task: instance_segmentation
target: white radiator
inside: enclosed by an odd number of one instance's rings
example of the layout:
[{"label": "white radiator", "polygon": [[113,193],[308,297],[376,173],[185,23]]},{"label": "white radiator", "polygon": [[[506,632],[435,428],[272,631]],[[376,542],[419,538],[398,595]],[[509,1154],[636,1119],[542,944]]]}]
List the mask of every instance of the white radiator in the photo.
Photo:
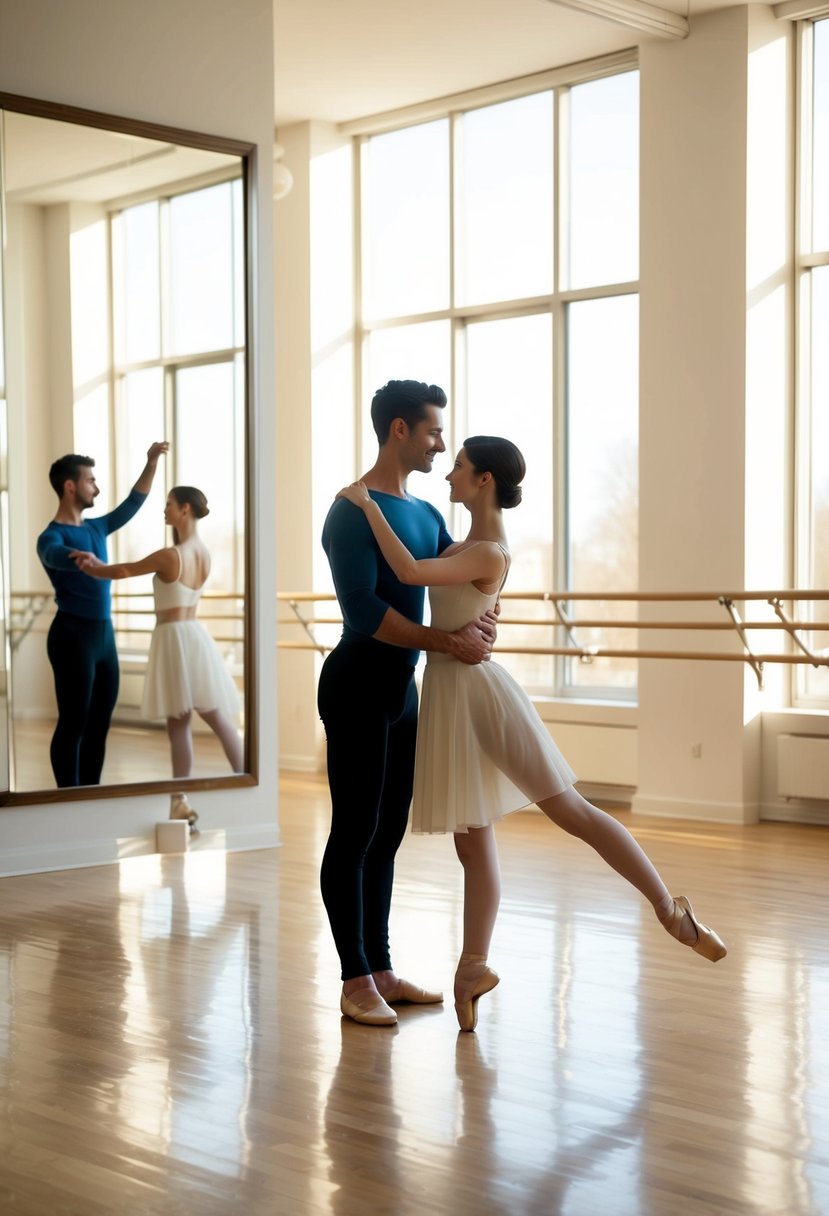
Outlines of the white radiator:
[{"label": "white radiator", "polygon": [[829,737],[808,735],[777,735],[777,792],[782,797],[829,801]]}]

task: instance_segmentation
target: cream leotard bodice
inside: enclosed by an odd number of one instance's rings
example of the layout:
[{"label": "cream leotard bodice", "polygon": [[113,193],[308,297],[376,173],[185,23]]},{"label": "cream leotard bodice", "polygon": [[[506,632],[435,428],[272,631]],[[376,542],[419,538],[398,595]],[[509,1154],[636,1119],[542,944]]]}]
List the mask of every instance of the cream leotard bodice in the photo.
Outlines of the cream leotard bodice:
[{"label": "cream leotard bodice", "polygon": [[[504,584],[509,567],[509,556],[500,544],[507,563],[500,586],[495,592],[489,593],[481,592],[472,582],[429,587],[429,597],[432,626],[448,632],[453,632],[494,608]],[[450,657],[430,651],[427,657],[428,661]]]},{"label": "cream leotard bodice", "polygon": [[189,587],[181,582],[182,566],[182,558],[178,546],[174,546],[179,560],[179,571],[178,578],[173,582],[163,582],[157,574],[153,576],[153,589],[155,609],[157,614],[178,608],[194,608],[198,605],[202,591],[202,587],[196,588]]}]

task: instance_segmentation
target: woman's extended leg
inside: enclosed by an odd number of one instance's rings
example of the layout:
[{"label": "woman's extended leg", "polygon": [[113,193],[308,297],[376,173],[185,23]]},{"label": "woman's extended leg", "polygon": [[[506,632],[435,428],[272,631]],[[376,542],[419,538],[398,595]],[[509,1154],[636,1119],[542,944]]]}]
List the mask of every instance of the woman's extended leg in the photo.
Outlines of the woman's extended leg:
[{"label": "woman's extended leg", "polygon": [[462,952],[455,975],[454,990],[455,1006],[460,1028],[467,1031],[474,1030],[477,1020],[477,1004],[479,997],[497,985],[499,977],[486,963],[499,906],[501,889],[499,860],[493,824],[454,835],[455,848],[464,870],[464,908]]},{"label": "woman's extended leg", "polygon": [[231,722],[220,710],[216,709],[207,711],[197,711],[218,738],[233,771],[239,774],[244,769],[243,746],[239,733]]},{"label": "woman's extended leg", "polygon": [[[178,717],[167,717],[167,730],[171,748],[173,776],[185,778],[190,776],[193,756],[191,722],[192,714],[188,712]],[[186,819],[192,828],[198,818],[197,812],[191,807],[185,794],[177,793],[171,795],[170,819]]]},{"label": "woman's extended leg", "polygon": [[639,890],[652,905],[657,917],[670,934],[714,962],[727,952],[716,934],[695,920],[689,904],[673,898],[647,855],[629,831],[614,818],[591,804],[571,786],[561,794],[538,802],[540,808],[548,818],[569,833],[585,841],[616,871]]}]

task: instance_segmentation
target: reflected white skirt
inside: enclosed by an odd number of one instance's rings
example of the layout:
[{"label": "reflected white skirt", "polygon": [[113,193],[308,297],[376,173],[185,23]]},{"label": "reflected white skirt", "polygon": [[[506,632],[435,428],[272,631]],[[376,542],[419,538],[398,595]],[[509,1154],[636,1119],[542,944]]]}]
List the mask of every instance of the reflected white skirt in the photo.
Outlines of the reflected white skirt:
[{"label": "reflected white skirt", "polygon": [[151,720],[178,717],[192,710],[204,711],[219,710],[230,719],[239,718],[241,706],[237,689],[213,639],[197,620],[164,623],[156,626],[151,641],[142,704],[142,716]]}]

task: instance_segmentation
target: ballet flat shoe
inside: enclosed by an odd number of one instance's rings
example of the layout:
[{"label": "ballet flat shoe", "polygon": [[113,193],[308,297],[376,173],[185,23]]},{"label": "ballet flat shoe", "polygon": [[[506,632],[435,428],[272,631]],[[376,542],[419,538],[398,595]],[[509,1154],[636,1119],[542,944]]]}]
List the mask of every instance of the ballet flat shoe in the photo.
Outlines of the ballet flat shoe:
[{"label": "ballet flat shoe", "polygon": [[675,897],[672,912],[661,922],[668,932],[679,941],[680,928],[684,915],[688,915],[697,933],[697,941],[692,943],[681,943],[690,945],[693,950],[709,961],[715,962],[726,956],[727,948],[716,932],[696,919],[690,901],[684,896]]},{"label": "ballet flat shoe", "polygon": [[390,990],[384,994],[384,999],[388,1005],[399,1003],[424,1004],[433,1004],[442,1002],[444,998],[443,993],[430,992],[404,979],[399,979],[396,985]]},{"label": "ballet flat shoe", "polygon": [[482,963],[469,963],[459,968],[455,975],[465,979],[464,972],[471,973],[468,978],[472,981],[471,985],[466,991],[462,1000],[455,1000],[455,1009],[461,1031],[473,1032],[477,1025],[478,1011],[477,1007],[479,998],[493,989],[500,982],[500,978],[496,972]]},{"label": "ballet flat shoe", "polygon": [[376,991],[367,988],[358,990],[362,994],[359,1002],[351,999],[344,994],[341,995],[340,1005],[341,1013],[354,1021],[362,1024],[384,1026],[397,1024],[397,1014]]},{"label": "ballet flat shoe", "polygon": [[172,801],[169,816],[170,820],[186,820],[192,828],[198,819],[198,813],[190,805],[185,795],[174,797]]}]

